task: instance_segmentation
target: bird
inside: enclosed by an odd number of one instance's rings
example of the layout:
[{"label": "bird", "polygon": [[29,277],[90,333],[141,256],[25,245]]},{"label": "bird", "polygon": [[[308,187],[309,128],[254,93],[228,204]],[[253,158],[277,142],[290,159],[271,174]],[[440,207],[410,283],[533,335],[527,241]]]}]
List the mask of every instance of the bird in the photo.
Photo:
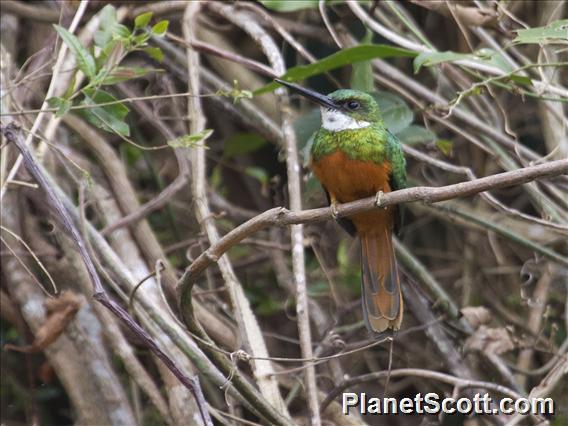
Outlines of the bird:
[{"label": "bird", "polygon": [[347,232],[359,238],[361,249],[362,310],[365,324],[370,334],[376,338],[393,335],[400,329],[404,311],[399,272],[397,266],[392,238],[394,232],[398,232],[401,224],[401,216],[398,206],[388,206],[342,218],[337,217],[337,205],[376,195],[379,206],[381,197],[386,193],[406,187],[406,163],[401,143],[386,127],[378,104],[372,95],[358,90],[341,89],[325,95],[281,79],[274,80],[319,105],[321,112],[321,126],[315,134],[310,152],[309,167],[324,188],[334,216]]}]

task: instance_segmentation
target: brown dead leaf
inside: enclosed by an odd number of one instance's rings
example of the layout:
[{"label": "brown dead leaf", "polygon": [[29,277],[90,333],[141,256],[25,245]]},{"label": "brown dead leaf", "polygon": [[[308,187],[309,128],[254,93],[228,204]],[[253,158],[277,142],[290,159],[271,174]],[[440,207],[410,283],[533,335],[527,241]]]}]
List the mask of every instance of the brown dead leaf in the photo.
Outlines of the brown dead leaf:
[{"label": "brown dead leaf", "polygon": [[477,306],[475,307],[469,306],[461,309],[462,314],[472,327],[475,330],[479,328],[482,325],[488,324],[492,318],[491,314],[489,310],[483,306]]},{"label": "brown dead leaf", "polygon": [[466,340],[464,347],[465,352],[476,351],[498,354],[501,354],[510,350],[514,349],[515,346],[508,329],[504,327],[496,328],[491,328],[481,325],[474,333],[471,337]]},{"label": "brown dead leaf", "polygon": [[11,350],[26,353],[36,353],[42,351],[57,339],[66,328],[70,321],[73,319],[81,304],[80,298],[72,292],[63,292],[59,297],[46,300],[45,305],[48,314],[45,323],[39,328],[31,345],[19,346],[8,344],[4,345],[4,350]]}]

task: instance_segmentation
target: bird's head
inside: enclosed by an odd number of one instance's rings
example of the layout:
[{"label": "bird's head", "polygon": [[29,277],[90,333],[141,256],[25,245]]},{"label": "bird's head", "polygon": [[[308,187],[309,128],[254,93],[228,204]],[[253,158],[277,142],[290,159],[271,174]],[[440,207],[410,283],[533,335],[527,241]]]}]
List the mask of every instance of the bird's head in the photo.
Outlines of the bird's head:
[{"label": "bird's head", "polygon": [[367,127],[374,123],[382,123],[382,118],[378,104],[372,96],[364,92],[356,90],[344,89],[338,90],[327,95],[323,95],[319,93],[282,80],[276,79],[280,84],[284,85],[299,94],[319,104],[321,109],[322,121],[322,127],[330,131],[335,132],[354,129],[359,129]]}]

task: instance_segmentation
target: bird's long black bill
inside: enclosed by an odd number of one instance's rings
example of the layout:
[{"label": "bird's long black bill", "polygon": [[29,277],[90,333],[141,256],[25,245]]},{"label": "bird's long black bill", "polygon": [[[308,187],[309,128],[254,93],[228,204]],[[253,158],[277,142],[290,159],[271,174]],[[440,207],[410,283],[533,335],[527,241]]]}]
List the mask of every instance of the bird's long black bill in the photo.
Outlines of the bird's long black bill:
[{"label": "bird's long black bill", "polygon": [[293,83],[287,82],[283,80],[275,78],[274,80],[280,84],[285,86],[299,94],[327,108],[334,109],[340,109],[340,106],[335,103],[330,97],[326,96]]}]

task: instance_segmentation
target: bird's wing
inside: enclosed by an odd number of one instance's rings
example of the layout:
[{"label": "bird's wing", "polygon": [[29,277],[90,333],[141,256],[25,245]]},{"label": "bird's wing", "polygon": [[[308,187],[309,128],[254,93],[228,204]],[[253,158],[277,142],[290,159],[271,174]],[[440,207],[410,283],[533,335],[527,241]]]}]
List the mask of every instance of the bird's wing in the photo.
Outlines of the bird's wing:
[{"label": "bird's wing", "polygon": [[[391,171],[389,180],[389,184],[392,191],[394,191],[405,188],[407,186],[406,177],[406,163],[403,150],[402,145],[398,138],[389,131],[387,131],[387,158],[391,165]],[[402,206],[397,206],[397,210],[395,218],[395,231],[398,235],[403,222],[404,210]]]}]

